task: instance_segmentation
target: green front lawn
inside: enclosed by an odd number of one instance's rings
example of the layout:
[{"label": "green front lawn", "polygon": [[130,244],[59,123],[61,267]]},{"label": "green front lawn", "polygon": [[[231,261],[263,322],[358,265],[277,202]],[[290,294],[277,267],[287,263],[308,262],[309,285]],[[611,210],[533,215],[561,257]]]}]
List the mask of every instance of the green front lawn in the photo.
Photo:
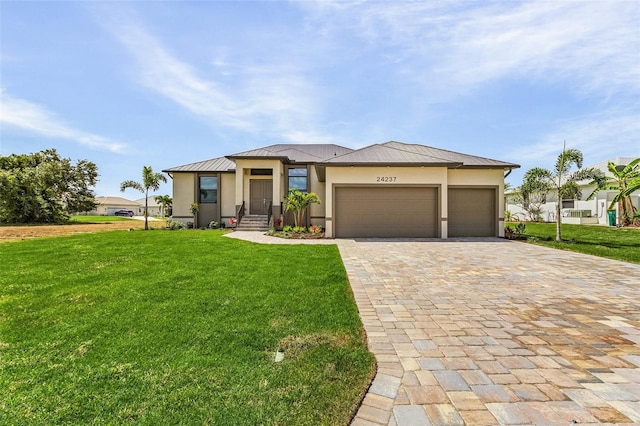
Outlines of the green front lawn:
[{"label": "green front lawn", "polygon": [[119,221],[126,221],[135,220],[128,217],[114,216],[89,215],[88,215],[79,215],[75,216],[71,216],[68,223],[83,223],[87,224],[100,223],[109,223]]},{"label": "green front lawn", "polygon": [[[555,243],[556,223],[526,223],[526,237],[533,243],[560,249],[569,250],[604,257],[636,263],[640,263],[640,228],[621,228],[592,225],[580,225],[562,224],[562,243]],[[514,229],[516,223],[507,223]]]},{"label": "green front lawn", "polygon": [[[259,245],[222,237],[219,231],[157,231],[121,231],[4,243],[0,250],[0,424],[81,424],[133,422],[147,424],[347,424],[374,371],[374,360],[362,339],[361,324],[336,246],[282,245]],[[284,350],[284,361],[273,362],[277,349]]]}]

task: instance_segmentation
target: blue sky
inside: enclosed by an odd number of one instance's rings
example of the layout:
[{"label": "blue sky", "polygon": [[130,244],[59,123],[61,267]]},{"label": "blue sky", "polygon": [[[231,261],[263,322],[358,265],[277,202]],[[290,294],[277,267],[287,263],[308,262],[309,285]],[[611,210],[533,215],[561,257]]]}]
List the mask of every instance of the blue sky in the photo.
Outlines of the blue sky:
[{"label": "blue sky", "polygon": [[[140,178],[143,164],[158,170],[276,143],[334,143],[354,148],[392,140],[421,144],[522,164],[506,181],[518,186],[525,170],[535,166],[552,167],[565,139],[568,147],[582,150],[587,165],[620,156],[640,157],[640,1],[428,2],[49,2],[0,0],[0,154],[28,153],[54,147],[65,157],[95,161],[101,174],[96,195],[119,195],[120,181]],[[135,200],[142,195],[128,189],[124,196]],[[170,183],[158,192],[171,194]]]}]

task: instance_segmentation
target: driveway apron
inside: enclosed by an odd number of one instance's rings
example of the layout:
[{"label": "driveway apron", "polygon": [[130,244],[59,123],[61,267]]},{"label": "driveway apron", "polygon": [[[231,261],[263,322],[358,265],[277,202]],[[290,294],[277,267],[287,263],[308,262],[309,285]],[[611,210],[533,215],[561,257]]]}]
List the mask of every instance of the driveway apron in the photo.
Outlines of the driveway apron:
[{"label": "driveway apron", "polygon": [[343,259],[367,335],[369,347],[377,359],[378,372],[351,425],[440,425],[640,423],[640,265],[621,262],[500,239],[471,239],[446,241],[372,240],[336,240]]}]

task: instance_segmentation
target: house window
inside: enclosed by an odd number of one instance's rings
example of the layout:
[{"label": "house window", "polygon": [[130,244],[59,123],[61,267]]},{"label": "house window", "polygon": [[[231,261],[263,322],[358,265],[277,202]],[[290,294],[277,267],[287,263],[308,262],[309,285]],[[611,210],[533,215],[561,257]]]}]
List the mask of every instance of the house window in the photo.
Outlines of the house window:
[{"label": "house window", "polygon": [[290,168],[288,171],[288,186],[289,190],[293,189],[297,189],[301,191],[306,192],[308,188],[307,181],[307,167],[303,168]]},{"label": "house window", "polygon": [[575,200],[571,199],[563,199],[562,202],[562,208],[564,209],[569,208],[567,209],[571,209],[575,208]]},{"label": "house window", "polygon": [[251,169],[251,175],[254,176],[272,176],[273,174],[273,169]]},{"label": "house window", "polygon": [[199,200],[200,203],[217,203],[217,176],[201,176],[199,184],[199,191],[200,195]]}]

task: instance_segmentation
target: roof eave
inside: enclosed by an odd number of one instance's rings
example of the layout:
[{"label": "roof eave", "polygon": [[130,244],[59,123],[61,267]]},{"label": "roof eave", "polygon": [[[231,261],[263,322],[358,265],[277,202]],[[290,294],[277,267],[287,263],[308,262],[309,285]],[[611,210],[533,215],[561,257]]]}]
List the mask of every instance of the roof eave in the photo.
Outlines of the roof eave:
[{"label": "roof eave", "polygon": [[436,163],[430,162],[339,162],[325,162],[317,164],[326,167],[436,167],[459,168],[464,164],[455,162]]},{"label": "roof eave", "polygon": [[235,156],[231,155],[233,156],[224,156],[231,161],[238,160],[278,160],[284,162],[290,162],[291,160],[286,156]]}]

